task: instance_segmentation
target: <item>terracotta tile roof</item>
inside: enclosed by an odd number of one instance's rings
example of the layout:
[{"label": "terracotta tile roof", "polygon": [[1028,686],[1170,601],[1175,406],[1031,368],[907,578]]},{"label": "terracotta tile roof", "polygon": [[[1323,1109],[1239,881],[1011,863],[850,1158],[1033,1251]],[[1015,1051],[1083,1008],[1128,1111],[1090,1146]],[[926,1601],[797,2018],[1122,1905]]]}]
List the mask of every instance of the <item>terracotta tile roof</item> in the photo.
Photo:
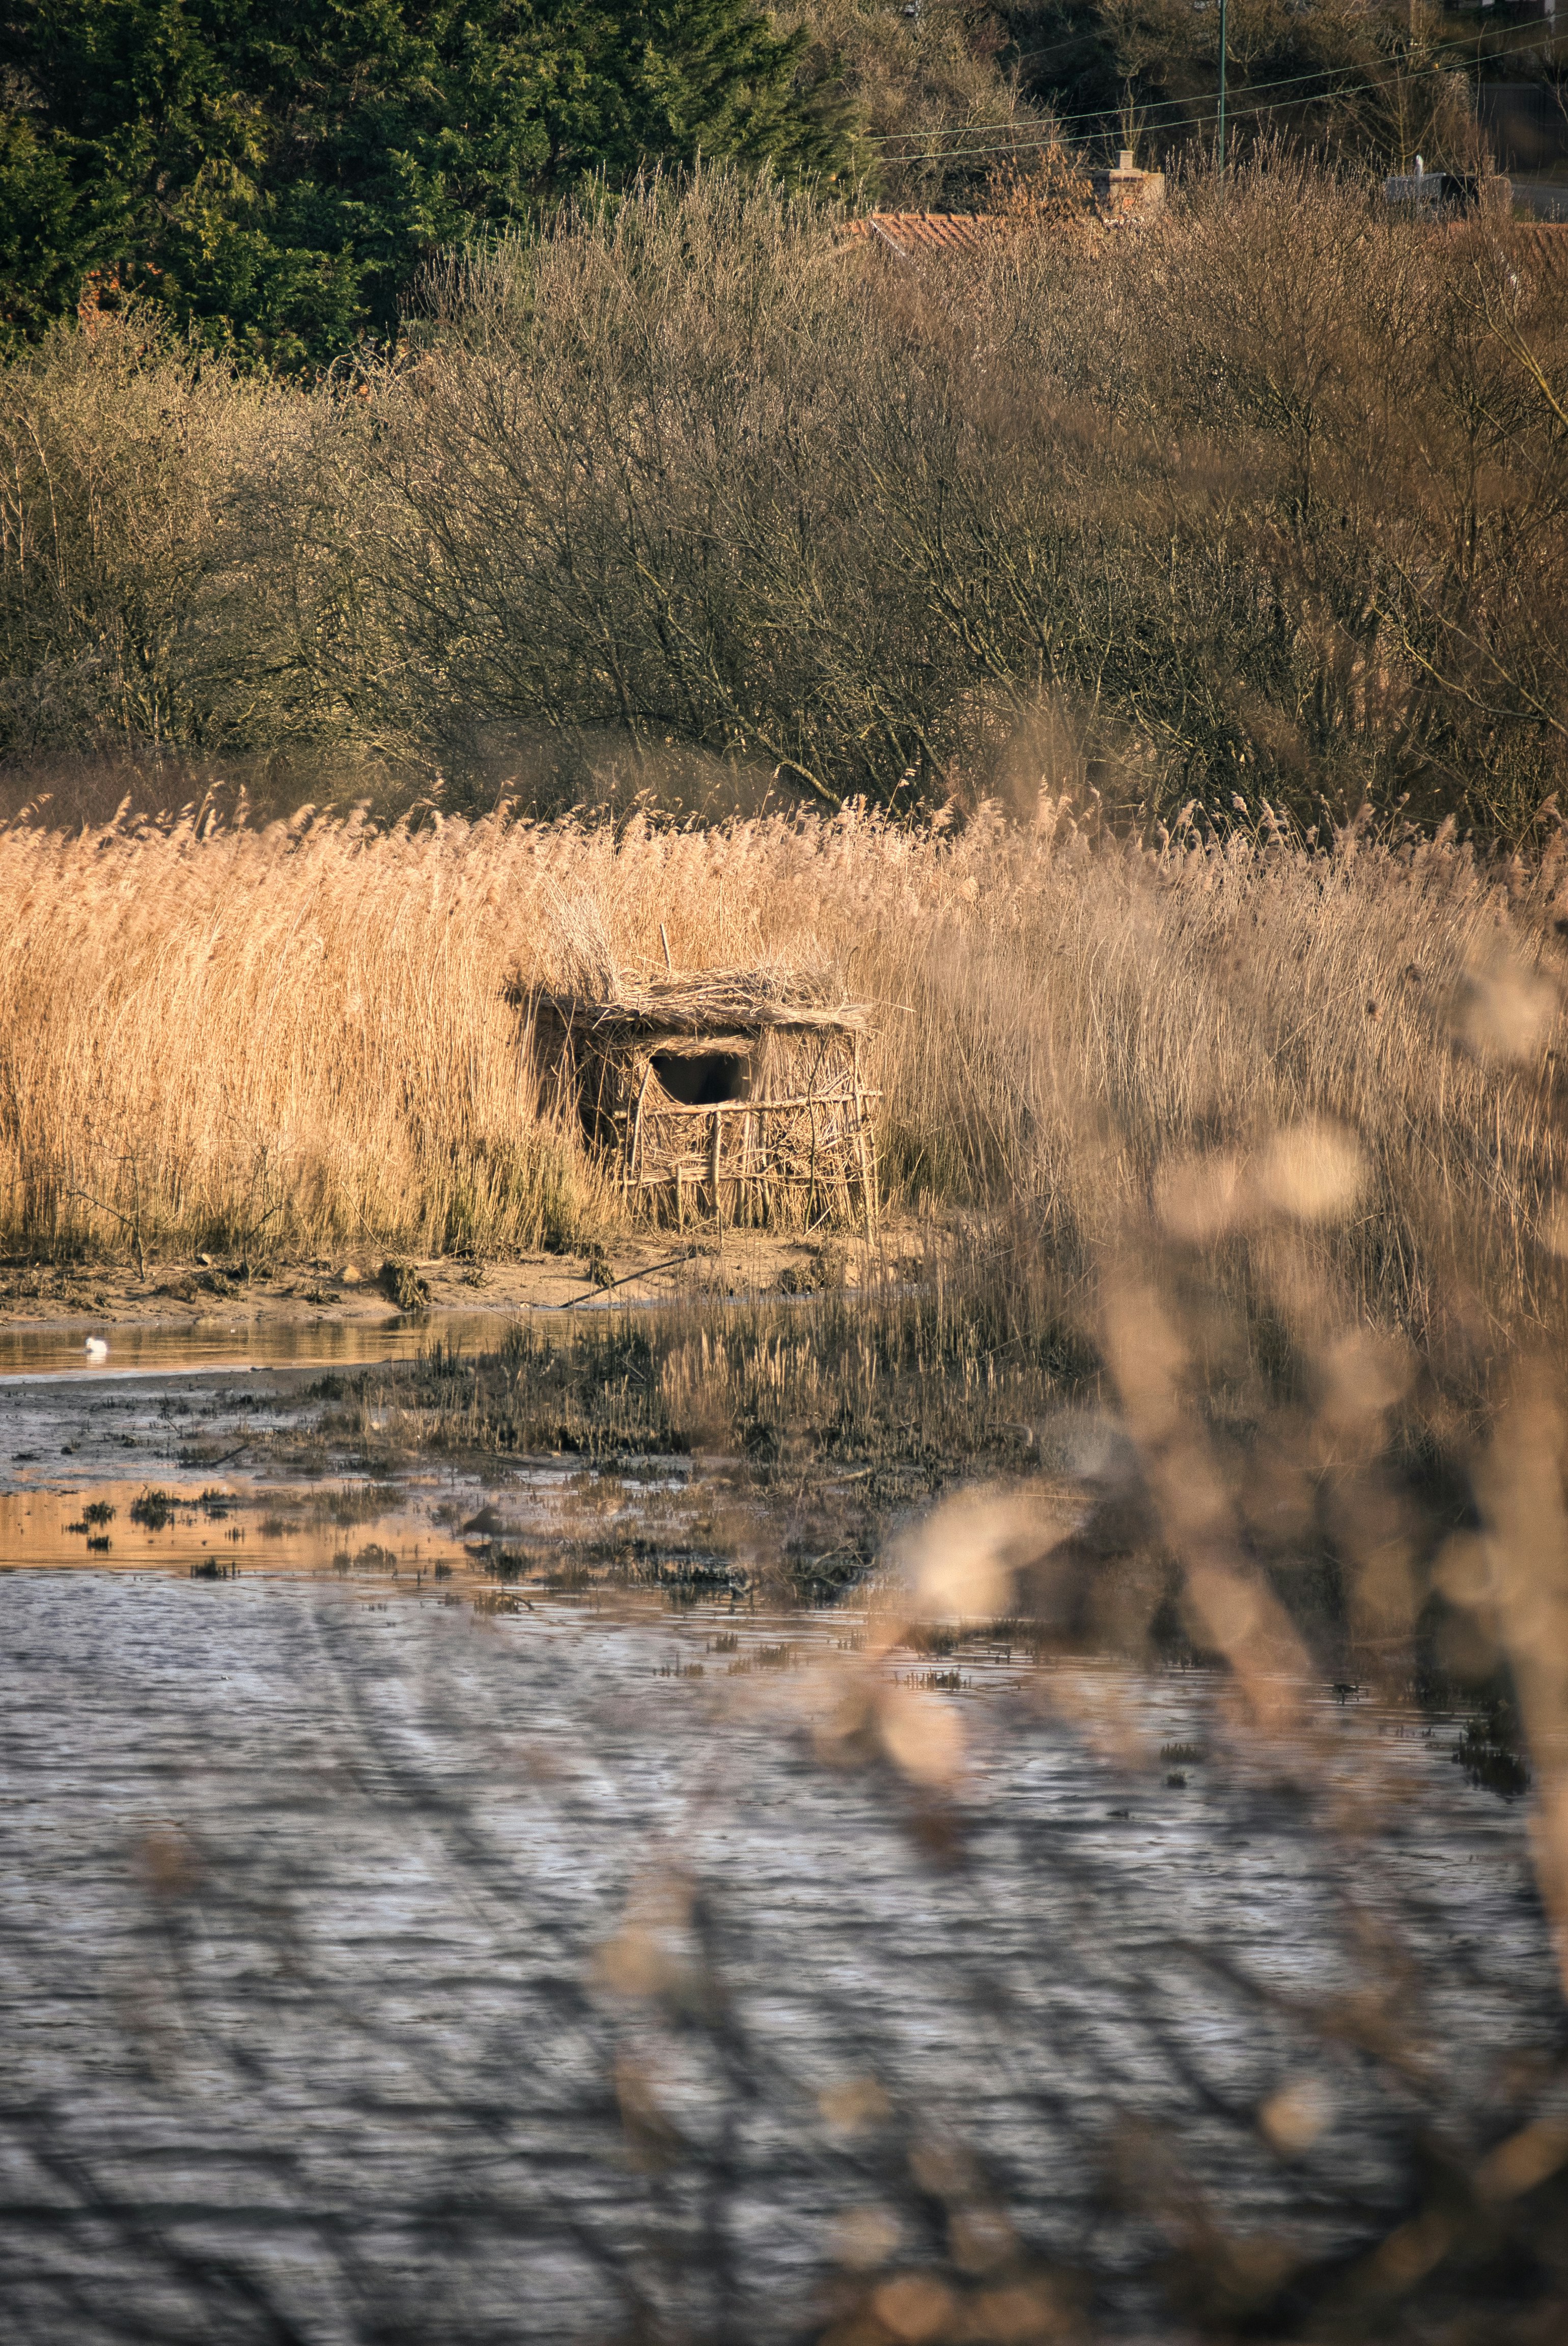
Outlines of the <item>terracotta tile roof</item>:
[{"label": "terracotta tile roof", "polygon": [[843,231],[905,260],[934,252],[964,255],[979,253],[1003,230],[1061,233],[1084,226],[1118,227],[1145,221],[1163,207],[1166,184],[1163,174],[1130,168],[1089,173],[1084,180],[1082,209],[1074,213],[1049,212],[1044,214],[876,210],[848,220]]},{"label": "terracotta tile roof", "polygon": [[860,216],[845,223],[845,233],[883,244],[903,258],[912,257],[917,251],[977,252],[1003,224],[999,216],[979,213],[942,213],[924,211],[880,211]]}]

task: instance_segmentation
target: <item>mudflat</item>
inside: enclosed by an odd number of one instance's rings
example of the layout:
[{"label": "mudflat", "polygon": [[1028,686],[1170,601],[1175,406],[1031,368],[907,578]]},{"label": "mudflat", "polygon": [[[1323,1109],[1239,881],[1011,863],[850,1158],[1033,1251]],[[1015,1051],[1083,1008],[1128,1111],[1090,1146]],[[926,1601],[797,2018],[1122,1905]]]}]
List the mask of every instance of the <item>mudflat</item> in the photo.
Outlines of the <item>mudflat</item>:
[{"label": "mudflat", "polygon": [[799,1236],[761,1229],[644,1230],[613,1234],[589,1251],[515,1253],[495,1258],[388,1256],[381,1247],[346,1248],[330,1256],[255,1261],[220,1255],[148,1260],[144,1272],[128,1261],[36,1262],[13,1258],[0,1264],[0,1328],[102,1334],[114,1327],[247,1330],[289,1324],[371,1326],[406,1312],[396,1274],[410,1276],[426,1291],[414,1306],[433,1312],[545,1310],[592,1304],[613,1293],[620,1302],[699,1301],[718,1296],[799,1293],[859,1284],[870,1267],[919,1260],[922,1235],[911,1223],[878,1229],[874,1241],[843,1231]]}]

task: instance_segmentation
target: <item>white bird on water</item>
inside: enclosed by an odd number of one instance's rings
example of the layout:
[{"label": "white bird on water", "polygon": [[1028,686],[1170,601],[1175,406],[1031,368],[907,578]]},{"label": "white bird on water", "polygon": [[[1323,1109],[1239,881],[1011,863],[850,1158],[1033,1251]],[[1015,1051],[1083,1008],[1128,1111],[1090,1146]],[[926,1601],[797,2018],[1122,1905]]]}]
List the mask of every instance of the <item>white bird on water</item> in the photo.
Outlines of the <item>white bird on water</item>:
[{"label": "white bird on water", "polygon": [[101,1338],[89,1336],[84,1345],[84,1352],[90,1362],[97,1364],[107,1361],[110,1352],[108,1343]]}]

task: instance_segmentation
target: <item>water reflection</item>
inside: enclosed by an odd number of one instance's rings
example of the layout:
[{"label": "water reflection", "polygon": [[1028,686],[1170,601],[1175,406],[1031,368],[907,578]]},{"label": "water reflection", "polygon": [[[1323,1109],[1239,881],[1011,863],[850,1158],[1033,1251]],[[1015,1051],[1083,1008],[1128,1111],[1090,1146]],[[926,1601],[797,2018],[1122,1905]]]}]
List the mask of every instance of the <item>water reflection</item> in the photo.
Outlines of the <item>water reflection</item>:
[{"label": "water reflection", "polygon": [[479,1485],[471,1486],[466,1503],[401,1487],[346,1482],[312,1493],[238,1486],[219,1480],[96,1481],[74,1490],[0,1493],[0,1569],[145,1571],[188,1576],[219,1563],[227,1571],[279,1575],[344,1573],[393,1581],[436,1571],[482,1576],[484,1543],[463,1538],[459,1522],[479,1501]]},{"label": "water reflection", "polygon": [[412,1358],[436,1335],[465,1351],[495,1351],[518,1314],[496,1311],[413,1313],[309,1322],[273,1319],[250,1322],[229,1314],[179,1327],[94,1325],[94,1332],[107,1340],[107,1361],[98,1364],[86,1358],[83,1329],[0,1327],[0,1382],[62,1376],[99,1382],[127,1376],[273,1367],[333,1366]]},{"label": "water reflection", "polygon": [[[1243,2281],[1279,2335],[1333,2335],[1298,2310],[1414,2218],[1430,2141],[1483,2142],[1528,2120],[1557,2049],[1560,2014],[1522,1804],[1476,1792],[1449,1760],[1453,1721],[1307,1685],[1290,1737],[1249,1734],[1214,1673],[1038,1654],[1023,1623],[911,1622],[864,1596],[832,1610],[769,1610],[742,1579],[715,1594],[752,1520],[690,1461],[412,1463],[394,1480],[353,1474],[323,1443],[321,1469],[246,1473],[251,1424],[300,1425],[311,1408],[304,1378],[167,1374],[145,1349],[114,1392],[79,1398],[104,1372],[13,1382],[0,1406],[15,1489],[0,1493],[0,2323],[8,2340],[399,2341],[856,2341],[1227,2337]],[[1228,2290],[1217,2331],[1173,2312],[1162,2291],[1186,2250]],[[424,1341],[424,1322],[270,1331],[288,1343]],[[507,1314],[472,1313],[459,1341],[493,1343]],[[677,1556],[705,1576],[648,1585]]]}]

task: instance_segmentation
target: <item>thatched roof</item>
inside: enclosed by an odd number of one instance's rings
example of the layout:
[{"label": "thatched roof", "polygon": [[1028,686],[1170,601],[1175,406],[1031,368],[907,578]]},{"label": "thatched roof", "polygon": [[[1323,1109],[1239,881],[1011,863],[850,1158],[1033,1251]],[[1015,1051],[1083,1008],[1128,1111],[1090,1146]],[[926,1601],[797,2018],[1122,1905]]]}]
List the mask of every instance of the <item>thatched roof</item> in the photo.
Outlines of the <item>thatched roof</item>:
[{"label": "thatched roof", "polygon": [[602,996],[544,992],[537,997],[578,1033],[630,1040],[638,1034],[727,1035],[768,1029],[865,1031],[870,1021],[867,1005],[834,999],[820,980],[767,966],[760,969],[713,969],[647,979]]}]

